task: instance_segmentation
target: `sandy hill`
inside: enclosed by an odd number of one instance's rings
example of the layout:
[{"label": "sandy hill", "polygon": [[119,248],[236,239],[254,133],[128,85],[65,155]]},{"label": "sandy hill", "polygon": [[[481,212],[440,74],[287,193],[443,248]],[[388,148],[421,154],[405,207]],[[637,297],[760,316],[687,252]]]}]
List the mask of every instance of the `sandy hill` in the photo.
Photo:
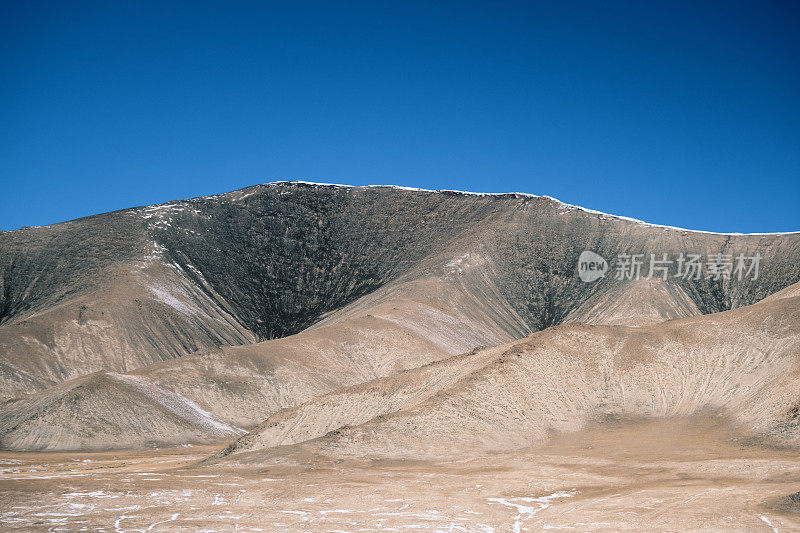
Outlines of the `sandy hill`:
[{"label": "sandy hill", "polygon": [[711,413],[725,416],[742,440],[778,446],[800,447],[800,296],[795,296],[799,283],[783,292],[750,306],[725,312],[665,322],[645,327],[601,326],[574,324],[554,327],[513,343],[443,360],[421,368],[326,395],[292,409],[280,411],[216,456],[255,463],[285,451],[277,446],[302,442],[317,453],[351,457],[429,458],[458,457],[522,449],[556,434],[577,431],[609,419],[681,418]]}]

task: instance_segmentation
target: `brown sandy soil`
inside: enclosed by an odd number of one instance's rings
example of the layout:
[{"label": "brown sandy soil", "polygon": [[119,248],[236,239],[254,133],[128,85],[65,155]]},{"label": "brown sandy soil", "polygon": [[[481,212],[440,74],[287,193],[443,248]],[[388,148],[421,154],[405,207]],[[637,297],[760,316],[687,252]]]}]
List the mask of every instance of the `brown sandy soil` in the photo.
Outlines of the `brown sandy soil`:
[{"label": "brown sandy soil", "polygon": [[4,530],[99,531],[539,531],[543,530],[590,531],[653,530],[662,531],[800,531],[800,507],[791,496],[800,490],[800,463],[797,452],[741,444],[722,419],[702,415],[689,419],[629,422],[611,421],[581,432],[554,436],[546,444],[515,453],[438,463],[388,460],[343,461],[312,454],[303,445],[275,448],[270,461],[259,459],[260,467],[247,464],[246,455],[240,464],[196,463],[216,449],[212,447],[117,453],[6,453],[0,456],[0,523]]}]

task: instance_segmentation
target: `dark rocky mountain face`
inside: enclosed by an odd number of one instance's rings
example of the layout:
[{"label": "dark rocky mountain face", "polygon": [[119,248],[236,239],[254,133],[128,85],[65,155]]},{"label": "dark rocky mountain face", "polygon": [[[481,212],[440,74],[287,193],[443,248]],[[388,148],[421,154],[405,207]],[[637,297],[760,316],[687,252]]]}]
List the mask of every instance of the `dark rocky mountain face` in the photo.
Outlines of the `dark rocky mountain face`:
[{"label": "dark rocky mountain face", "polygon": [[399,277],[413,272],[421,263],[474,232],[475,227],[485,222],[499,206],[490,201],[464,202],[462,197],[384,189],[321,188],[303,185],[257,187],[243,190],[239,200],[223,202],[216,199],[201,199],[192,204],[193,209],[177,209],[169,218],[169,226],[153,224],[153,238],[166,248],[171,259],[197,276],[201,273],[212,287],[236,310],[236,316],[261,339],[283,337],[303,330],[328,312],[339,308]]},{"label": "dark rocky mountain face", "polygon": [[[129,373],[138,369],[157,380],[160,399],[179,390],[201,404],[213,393],[221,401],[241,404],[240,410],[221,416],[228,423],[251,423],[270,414],[245,412],[254,401],[284,408],[313,395],[306,382],[324,392],[427,362],[488,342],[506,342],[563,322],[626,323],[631,317],[609,316],[616,303],[630,301],[642,306],[642,313],[667,319],[746,306],[800,280],[800,234],[743,236],[702,233],[654,226],[575,208],[549,198],[515,194],[487,195],[381,187],[342,187],[281,181],[214,196],[119,211],[50,226],[0,233],[0,391],[7,400],[95,372]],[[592,250],[610,261],[620,254],[667,254],[674,259],[681,253],[762,256],[758,280],[668,279],[639,284],[609,276],[588,284],[576,276],[577,259],[583,250]],[[397,350],[383,355],[361,334],[375,321],[390,320]],[[220,346],[248,345],[310,331],[329,326],[325,338],[298,335],[294,344],[258,344],[245,350],[219,351]],[[115,383],[115,390],[130,390],[130,381],[98,378],[90,383]],[[366,371],[354,363],[357,353],[369,353]],[[432,333],[446,318],[455,324],[446,333]],[[468,308],[468,318],[446,314]],[[15,418],[24,421],[27,411],[15,409]],[[292,378],[276,378],[290,366]],[[60,403],[59,393],[47,397]]]},{"label": "dark rocky mountain face", "polygon": [[[170,259],[188,269],[188,276],[201,287],[200,274],[228,302],[243,325],[262,339],[281,337],[300,331],[322,316],[403,275],[419,275],[426,267],[436,269],[441,254],[480,245],[502,266],[499,273],[505,293],[537,330],[561,322],[573,305],[604,284],[585,285],[574,276],[579,252],[589,248],[610,259],[621,253],[668,253],[672,258],[683,252],[764,255],[762,274],[758,281],[678,280],[706,314],[753,303],[798,279],[799,235],[732,236],[668,230],[566,208],[548,198],[513,195],[480,196],[448,192],[411,191],[387,188],[338,188],[295,183],[259,186],[222,196],[169,204],[151,211],[154,221],[147,225],[148,236],[165,248]],[[605,283],[614,283],[610,275]]]},{"label": "dark rocky mountain face", "polygon": [[[546,198],[520,195],[475,195],[444,191],[432,192],[383,187],[358,188],[323,186],[293,182],[262,185],[221,195],[111,213],[40,228],[0,233],[0,325],[11,325],[49,311],[66,302],[76,302],[75,315],[111,311],[104,295],[126,282],[130,297],[124,313],[131,313],[153,294],[127,274],[147,259],[173,267],[169,277],[180,276],[258,339],[278,338],[301,331],[327,314],[399,278],[439,273],[443,263],[463,253],[481,253],[494,259],[497,287],[534,331],[559,323],[586,299],[619,283],[611,276],[592,284],[582,283],[575,275],[578,256],[584,250],[592,250],[609,259],[621,253],[667,253],[676,258],[680,252],[763,255],[759,280],[676,280],[704,314],[750,304],[800,279],[800,235],[732,236],[666,229],[579,210]],[[188,342],[184,352],[213,347],[213,343]],[[220,344],[247,342],[245,338],[208,338]],[[209,328],[201,320],[186,327]]]}]

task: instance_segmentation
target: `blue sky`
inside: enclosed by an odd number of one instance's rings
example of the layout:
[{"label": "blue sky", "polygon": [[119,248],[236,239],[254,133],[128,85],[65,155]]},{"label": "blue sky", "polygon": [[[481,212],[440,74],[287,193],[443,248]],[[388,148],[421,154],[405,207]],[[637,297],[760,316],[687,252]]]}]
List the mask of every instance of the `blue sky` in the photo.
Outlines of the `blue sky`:
[{"label": "blue sky", "polygon": [[309,2],[24,2],[1,0],[0,17],[0,230],[47,224],[111,210],[221,192],[268,181],[293,179],[361,185],[374,183],[493,192],[516,191],[550,195],[573,204],[657,223],[713,231],[763,232],[800,230],[800,3],[792,2]]}]

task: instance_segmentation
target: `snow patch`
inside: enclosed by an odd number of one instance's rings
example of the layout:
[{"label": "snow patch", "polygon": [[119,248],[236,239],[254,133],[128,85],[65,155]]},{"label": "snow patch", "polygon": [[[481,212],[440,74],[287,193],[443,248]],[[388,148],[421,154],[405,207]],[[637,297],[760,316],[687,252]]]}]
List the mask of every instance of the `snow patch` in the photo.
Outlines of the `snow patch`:
[{"label": "snow patch", "polygon": [[556,499],[573,497],[577,492],[573,490],[571,491],[561,491],[540,497],[522,497],[500,498],[488,498],[488,502],[498,503],[516,510],[517,512],[512,530],[515,533],[521,533],[523,523],[530,519],[539,512],[547,508],[551,505],[551,500]]},{"label": "snow patch", "polygon": [[229,435],[247,433],[242,429],[221,421],[189,399],[175,392],[162,388],[140,376],[110,373],[111,377],[130,386],[143,395],[166,408],[188,422],[205,429],[215,434]]},{"label": "snow patch", "polygon": [[758,515],[761,520],[771,528],[774,533],[779,533],[779,530],[774,525],[766,516],[762,515]]}]

